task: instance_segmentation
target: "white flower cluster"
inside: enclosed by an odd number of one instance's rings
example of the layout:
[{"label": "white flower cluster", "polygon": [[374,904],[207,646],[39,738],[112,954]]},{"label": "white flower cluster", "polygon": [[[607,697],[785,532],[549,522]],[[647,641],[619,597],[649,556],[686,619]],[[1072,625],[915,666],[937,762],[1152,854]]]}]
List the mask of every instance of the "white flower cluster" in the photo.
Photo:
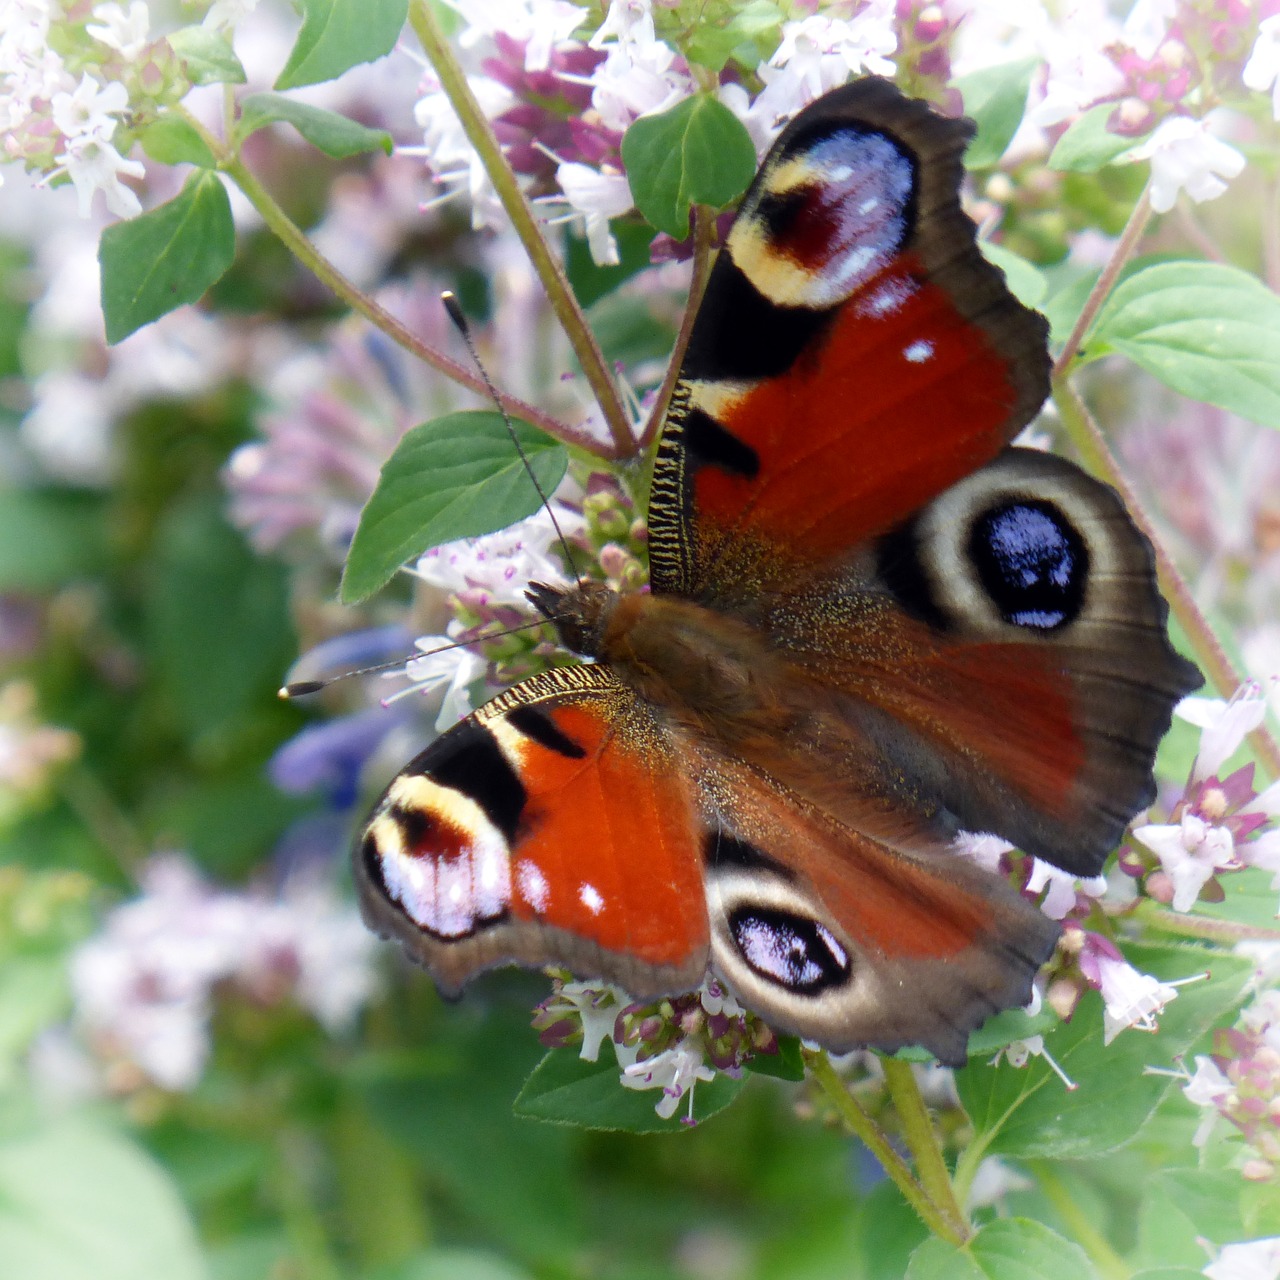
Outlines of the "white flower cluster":
[{"label": "white flower cluster", "polygon": [[215,989],[224,982],[268,1004],[291,996],[332,1032],[347,1027],[376,990],[375,942],[354,909],[336,898],[326,883],[311,877],[291,879],[279,897],[212,889],[184,858],[169,856],[154,859],[145,870],[142,895],[110,912],[100,933],[79,947],[72,958],[71,973],[77,1021],[101,1056],[170,1090],[188,1090],[198,1083],[211,1048],[209,1026]]},{"label": "white flower cluster", "polygon": [[[142,178],[143,164],[126,158],[113,146],[113,138],[130,105],[126,85],[83,71],[77,80],[50,43],[50,28],[60,17],[57,7],[46,0],[0,0],[0,135],[5,139],[5,159],[25,160],[45,171],[47,181],[66,175],[76,188],[81,216],[89,216],[95,192],[102,191],[108,209],[120,217],[133,217],[142,210],[136,194],[121,181],[125,177]],[[98,4],[85,31],[107,53],[134,58],[146,44],[150,21],[144,0],[132,0],[127,10],[117,3]],[[40,163],[40,149],[53,152],[43,158],[53,164]]]}]

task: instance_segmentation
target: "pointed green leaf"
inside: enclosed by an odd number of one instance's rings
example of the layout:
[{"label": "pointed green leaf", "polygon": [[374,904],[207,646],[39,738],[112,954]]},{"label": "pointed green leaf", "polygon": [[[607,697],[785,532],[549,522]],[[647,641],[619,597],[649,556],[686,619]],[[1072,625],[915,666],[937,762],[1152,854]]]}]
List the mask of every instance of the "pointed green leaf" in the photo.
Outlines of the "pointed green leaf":
[{"label": "pointed green leaf", "polygon": [[800,1041],[796,1036],[778,1036],[778,1051],[774,1054],[757,1054],[746,1062],[746,1069],[753,1073],[796,1082],[803,1080],[805,1072]]},{"label": "pointed green leaf", "polygon": [[994,1221],[980,1229],[963,1248],[957,1248],[938,1238],[928,1239],[913,1252],[904,1280],[1068,1280],[1097,1280],[1097,1274],[1082,1249],[1038,1222],[1020,1218]]},{"label": "pointed green leaf", "polygon": [[1094,107],[1079,117],[1059,139],[1048,161],[1049,167],[1056,170],[1089,173],[1097,172],[1127,151],[1138,145],[1143,139],[1118,135],[1108,130],[1107,123],[1115,109],[1114,104],[1107,102]]},{"label": "pointed green leaf", "polygon": [[182,305],[197,301],[227,271],[235,256],[235,230],[229,201],[219,176],[203,170],[190,176],[178,197],[137,218],[112,225],[103,232],[99,249],[102,306],[108,343],[116,344],[144,325]]},{"label": "pointed green leaf", "polygon": [[304,22],[285,67],[274,85],[275,89],[290,89],[334,79],[353,66],[373,61],[391,52],[406,21],[409,0],[300,0]]},{"label": "pointed green leaf", "polygon": [[191,124],[177,115],[164,115],[144,127],[138,137],[146,154],[160,163],[172,165],[187,163],[209,169],[216,168],[217,161],[203,139]]},{"label": "pointed green leaf", "polygon": [[243,100],[237,133],[241,141],[270,123],[288,122],[310,143],[331,157],[341,158],[379,149],[390,155],[393,147],[392,136],[384,130],[371,129],[339,114],[273,93],[264,92],[250,95]]},{"label": "pointed green leaf", "polygon": [[1090,359],[1112,351],[1121,353],[1173,389],[1193,399],[1210,403],[1267,426],[1280,428],[1280,298],[1253,276],[1235,267],[1209,262],[1167,262],[1148,267],[1120,283],[1108,298],[1084,344]]},{"label": "pointed green leaf", "polygon": [[757,165],[755,148],[744,126],[725,105],[707,94],[688,98],[662,114],[638,118],[625,133],[622,144],[622,155],[636,206],[651,225],[680,240],[688,236],[690,207],[696,203],[720,209],[741,196],[753,178]]},{"label": "pointed green leaf", "polygon": [[177,30],[167,37],[168,42],[180,58],[187,76],[195,86],[214,83],[238,84],[246,82],[246,74],[229,41],[219,33],[199,24]]},{"label": "pointed green leaf", "polygon": [[[406,433],[382,469],[376,489],[363,510],[342,579],[341,598],[348,603],[358,602],[384,586],[406,560],[445,542],[492,533],[534,513],[541,503],[497,411],[456,412],[415,427]],[[562,480],[569,460],[566,448],[535,428],[518,420],[513,423],[517,437],[544,492],[550,494]]]},{"label": "pointed green leaf", "polygon": [[1149,946],[1128,945],[1125,956],[1138,969],[1167,981],[1211,970],[1212,977],[1184,986],[1159,1016],[1159,1033],[1153,1036],[1131,1029],[1121,1031],[1109,1046],[1103,1044],[1101,999],[1089,992],[1070,1021],[1043,1035],[1046,1049],[1078,1087],[1069,1092],[1042,1057],[1034,1057],[1021,1069],[1002,1061],[997,1067],[977,1057],[955,1073],[960,1099],[990,1153],[1027,1157],[1076,1158],[1105,1154],[1135,1137],[1174,1083],[1173,1075],[1148,1074],[1148,1066],[1174,1073],[1179,1059],[1206,1030],[1230,1014],[1241,1001],[1251,969],[1245,959],[1189,945]]},{"label": "pointed green leaf", "polygon": [[1047,291],[1047,280],[1035,265],[1003,246],[986,241],[980,241],[979,246],[984,257],[1004,273],[1008,288],[1023,305],[1035,310],[1043,300]]},{"label": "pointed green leaf", "polygon": [[[551,1050],[533,1071],[515,1102],[516,1115],[583,1128],[636,1133],[673,1132],[683,1128],[690,1109],[687,1094],[670,1120],[660,1117],[654,1109],[663,1097],[661,1089],[633,1090],[620,1084],[621,1068],[606,1046],[596,1063],[582,1060],[576,1051],[567,1049]],[[717,1074],[714,1080],[696,1083],[693,1096],[693,1117],[700,1122],[726,1108],[743,1088],[745,1080]]]},{"label": "pointed green leaf", "polygon": [[962,93],[965,113],[977,123],[977,134],[965,153],[965,163],[968,168],[992,167],[999,162],[1022,121],[1033,73],[1041,64],[1039,59],[1023,59],[983,69],[961,78],[955,83]]}]

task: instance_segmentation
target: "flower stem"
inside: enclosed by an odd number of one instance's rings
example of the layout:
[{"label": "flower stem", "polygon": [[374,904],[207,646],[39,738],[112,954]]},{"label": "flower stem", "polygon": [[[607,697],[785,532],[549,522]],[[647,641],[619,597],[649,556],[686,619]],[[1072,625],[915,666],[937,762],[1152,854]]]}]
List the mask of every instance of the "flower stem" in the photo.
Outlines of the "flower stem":
[{"label": "flower stem", "polygon": [[704,206],[693,205],[693,253],[689,295],[665,376],[639,444],[642,453],[649,448],[661,429],[681,368],[698,309],[710,270],[711,256],[711,244],[715,225],[713,212]]},{"label": "flower stem", "polygon": [[938,1143],[936,1134],[910,1063],[885,1056],[880,1059],[890,1096],[902,1128],[903,1137],[913,1157],[920,1185],[931,1200],[951,1222],[957,1233],[963,1238],[966,1232],[965,1218],[956,1197],[950,1174]]},{"label": "flower stem", "polygon": [[1227,944],[1253,940],[1280,941],[1280,929],[1276,928],[1172,911],[1148,899],[1141,899],[1135,906],[1134,913],[1146,926],[1177,936],[1212,940]]},{"label": "flower stem", "polygon": [[1081,344],[1102,305],[1144,234],[1152,212],[1149,197],[1149,182],[1135,206],[1110,257],[1090,292],[1053,368],[1054,381],[1064,378],[1080,349]]},{"label": "flower stem", "polygon": [[[1078,392],[1065,378],[1055,382],[1053,395],[1065,428],[1091,470],[1119,492],[1131,516],[1153,547],[1160,586],[1209,680],[1222,697],[1229,698],[1244,681],[1244,677],[1233,665],[1195,601],[1191,589],[1166,550],[1152,521],[1119,466],[1102,433]],[[1260,727],[1249,735],[1249,741],[1261,765],[1271,778],[1280,778],[1280,748],[1270,733]]]},{"label": "flower stem", "polygon": [[409,20],[471,145],[480,158],[488,176],[547,293],[548,300],[570,342],[597,401],[613,441],[615,458],[626,458],[635,454],[637,445],[611,373],[559,263],[552,252],[517,181],[449,43],[441,31],[426,0],[410,0]]},{"label": "flower stem", "polygon": [[1090,1258],[1102,1280],[1128,1280],[1134,1271],[1120,1256],[1098,1230],[1089,1216],[1076,1202],[1052,1162],[1045,1160],[1027,1161],[1027,1167],[1034,1175],[1039,1188],[1071,1230],[1074,1239]]},{"label": "flower stem", "polygon": [[906,1163],[891,1146],[887,1137],[857,1102],[831,1064],[826,1052],[805,1050],[804,1058],[811,1075],[847,1126],[872,1152],[908,1202],[926,1224],[935,1234],[958,1247],[964,1244],[969,1234],[967,1227],[958,1224],[933,1200],[914,1176]]}]

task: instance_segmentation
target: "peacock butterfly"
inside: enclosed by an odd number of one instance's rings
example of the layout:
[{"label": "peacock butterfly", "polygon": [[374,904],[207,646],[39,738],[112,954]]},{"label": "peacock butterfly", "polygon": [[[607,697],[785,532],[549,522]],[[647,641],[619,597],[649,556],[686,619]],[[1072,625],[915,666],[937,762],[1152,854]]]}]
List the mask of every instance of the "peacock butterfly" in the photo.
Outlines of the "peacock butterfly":
[{"label": "peacock butterfly", "polygon": [[958,197],[971,126],[869,77],[820,98],[784,129],[751,185],[711,274],[658,446],[649,505],[652,594],[620,596],[598,582],[530,586],[528,596],[570,649],[594,662],[548,670],[507,690],[432,744],[394,779],[366,824],[354,860],[366,921],[402,942],[449,993],[490,965],[554,963],[620,984],[640,1000],[694,988],[711,969],[768,1022],[837,1050],[922,1044],[946,1064],[963,1062],[968,1034],[993,1012],[1027,1002],[1035,972],[1053,951],[1059,928],[1005,882],[955,854],[961,831],[991,832],[1078,876],[1096,875],[1134,813],[1153,799],[1152,759],[1176,701],[1201,683],[1197,670],[1170,647],[1150,549],[1113,491],[1061,458],[1009,445],[1048,395],[1047,322],[1016,301],[980,252]]}]

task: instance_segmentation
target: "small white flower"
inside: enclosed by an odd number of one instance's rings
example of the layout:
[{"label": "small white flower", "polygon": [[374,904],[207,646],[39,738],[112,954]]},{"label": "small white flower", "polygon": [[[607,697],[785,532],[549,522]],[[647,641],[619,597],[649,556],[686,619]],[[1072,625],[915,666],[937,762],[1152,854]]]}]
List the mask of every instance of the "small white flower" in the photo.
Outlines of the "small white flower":
[{"label": "small white flower", "polygon": [[1043,1057],[1044,1061],[1059,1078],[1067,1090],[1072,1091],[1078,1087],[1065,1073],[1057,1062],[1045,1049],[1043,1036],[1038,1035],[1013,1041],[999,1051],[990,1061],[990,1065],[998,1065],[1003,1056],[1012,1067],[1023,1069],[1033,1056]]},{"label": "small white flower", "polygon": [[248,15],[256,9],[259,0],[214,0],[203,20],[202,26],[209,29],[230,32]]},{"label": "small white flower", "polygon": [[1184,190],[1197,204],[1218,197],[1227,189],[1227,181],[1238,176],[1245,166],[1245,158],[1238,150],[1211,134],[1207,121],[1175,116],[1161,122],[1149,140],[1129,153],[1132,160],[1149,159],[1151,163],[1151,206],[1157,212],[1167,212],[1172,209],[1179,193]]},{"label": "small white flower", "polygon": [[557,167],[557,179],[564,193],[564,200],[572,211],[567,217],[583,219],[593,261],[600,266],[618,265],[619,260],[617,245],[611,233],[609,220],[627,212],[635,205],[627,178],[622,174],[602,172],[577,162],[566,162]]},{"label": "small white flower", "polygon": [[90,137],[106,141],[111,138],[118,122],[115,116],[128,108],[128,91],[122,83],[114,82],[102,85],[86,73],[73,91],[56,93],[51,100],[50,107],[53,122],[70,143],[78,139]]},{"label": "small white flower", "polygon": [[1210,1280],[1280,1280],[1280,1236],[1229,1244],[1223,1247],[1215,1260],[1204,1268],[1202,1274]]},{"label": "small white flower", "polygon": [[472,48],[483,38],[501,34],[513,40],[525,43],[525,70],[542,71],[548,68],[552,51],[569,39],[590,11],[562,0],[448,0],[449,5],[463,17],[468,25],[459,38],[463,48]]},{"label": "small white flower", "polygon": [[704,1063],[700,1047],[688,1036],[671,1048],[643,1061],[633,1063],[625,1068],[621,1076],[622,1085],[633,1090],[662,1089],[665,1095],[654,1109],[662,1119],[669,1119],[675,1112],[684,1096],[688,1094],[690,1120],[693,1112],[693,1091],[698,1081],[709,1081],[715,1078],[715,1070]]},{"label": "small white flower", "polygon": [[1191,910],[1204,884],[1218,871],[1238,866],[1232,835],[1228,828],[1211,825],[1193,813],[1187,811],[1179,824],[1148,824],[1134,830],[1133,837],[1156,854],[1173,884],[1174,892],[1171,905],[1175,911],[1184,912]]},{"label": "small white flower", "polygon": [[731,993],[717,979],[709,978],[702,985],[699,991],[700,1001],[704,1010],[710,1015],[714,1016],[720,1014],[730,1018],[742,1016],[743,1010]]},{"label": "small white flower", "polygon": [[1086,879],[1075,877],[1037,858],[1033,860],[1032,869],[1026,888],[1028,892],[1038,894],[1047,887],[1047,892],[1041,906],[1042,912],[1051,919],[1061,920],[1075,907],[1078,891],[1098,899],[1105,893],[1107,886],[1106,876],[1099,876]]},{"label": "small white flower", "polygon": [[76,189],[80,216],[90,217],[94,192],[102,191],[108,209],[122,218],[132,218],[141,212],[141,204],[136,194],[120,180],[125,176],[141,178],[145,175],[144,166],[139,162],[126,159],[106,140],[90,135],[69,141],[66,152],[56,157],[58,163],[71,179]]},{"label": "small white flower", "polygon": [[590,47],[597,49],[604,47],[610,36],[616,37],[618,43],[631,43],[646,44],[654,41],[656,37],[651,8],[651,0],[611,0],[608,11],[603,22],[588,42]]},{"label": "small white flower", "polygon": [[610,45],[607,57],[593,71],[590,77],[593,88],[592,103],[606,127],[623,133],[637,117],[663,112],[694,92],[695,84],[689,76],[675,68],[676,52],[660,39],[643,41],[635,40]]},{"label": "small white flower", "polygon": [[[425,582],[451,592],[475,589],[485,592],[491,604],[527,606],[524,590],[531,580],[557,584],[566,581],[565,574],[549,549],[559,541],[546,511],[540,511],[527,519],[496,533],[473,539],[459,540],[428,551],[418,560],[414,572]],[[565,508],[557,506],[557,516],[567,536],[572,534],[574,516]]]},{"label": "small white flower", "polygon": [[1280,14],[1261,21],[1259,33],[1250,57],[1243,70],[1242,79],[1246,87],[1259,92],[1266,92],[1269,88],[1272,93],[1273,118],[1280,121]]},{"label": "small white flower", "polygon": [[781,43],[770,59],[771,66],[788,67],[804,81],[811,97],[815,98],[854,75],[866,72],[881,75],[892,75],[896,68],[888,56],[896,51],[895,7],[891,0],[877,0],[865,6],[853,19],[847,21],[822,15],[816,15],[783,25]]},{"label": "small white flower", "polygon": [[1151,59],[1165,39],[1169,25],[1177,7],[1177,0],[1136,0],[1124,22],[1122,29],[1122,37],[1142,59]]},{"label": "small white flower", "polygon": [[1099,954],[1097,961],[1100,988],[1104,1004],[1104,1044],[1109,1044],[1119,1032],[1130,1027],[1152,1032],[1157,1030],[1155,1018],[1178,993],[1175,988],[1137,970],[1127,963]]},{"label": "small white flower", "polygon": [[[581,1022],[583,1038],[579,1057],[586,1061],[597,1062],[602,1044],[611,1041],[618,1015],[630,1001],[630,996],[619,988],[607,984],[575,981],[563,984],[555,999],[564,1001],[574,1008]],[[615,1051],[624,1054],[623,1046],[615,1045]]]},{"label": "small white flower", "polygon": [[[470,686],[484,675],[487,665],[485,659],[465,648],[453,647],[457,640],[447,635],[428,635],[415,640],[415,646],[422,651],[422,656],[409,660],[402,673],[412,682],[411,690],[425,694],[444,687],[445,691],[435,727],[442,732],[451,727],[473,711],[470,696]],[[393,672],[388,675],[394,679],[401,672]]]},{"label": "small white flower", "polygon": [[115,49],[128,59],[136,58],[147,44],[150,26],[150,18],[145,0],[132,0],[127,10],[117,3],[100,4],[94,9],[93,16],[98,22],[86,25],[86,32],[95,39]]},{"label": "small white flower", "polygon": [[992,834],[961,831],[952,844],[952,851],[993,873],[999,870],[1002,857],[1013,850],[1014,846],[1000,837]]},{"label": "small white flower", "polygon": [[1201,729],[1201,740],[1192,773],[1192,781],[1200,781],[1214,776],[1242,744],[1245,737],[1262,723],[1267,708],[1260,684],[1247,680],[1228,701],[1208,698],[1186,697],[1176,705],[1174,712],[1179,718]]}]

